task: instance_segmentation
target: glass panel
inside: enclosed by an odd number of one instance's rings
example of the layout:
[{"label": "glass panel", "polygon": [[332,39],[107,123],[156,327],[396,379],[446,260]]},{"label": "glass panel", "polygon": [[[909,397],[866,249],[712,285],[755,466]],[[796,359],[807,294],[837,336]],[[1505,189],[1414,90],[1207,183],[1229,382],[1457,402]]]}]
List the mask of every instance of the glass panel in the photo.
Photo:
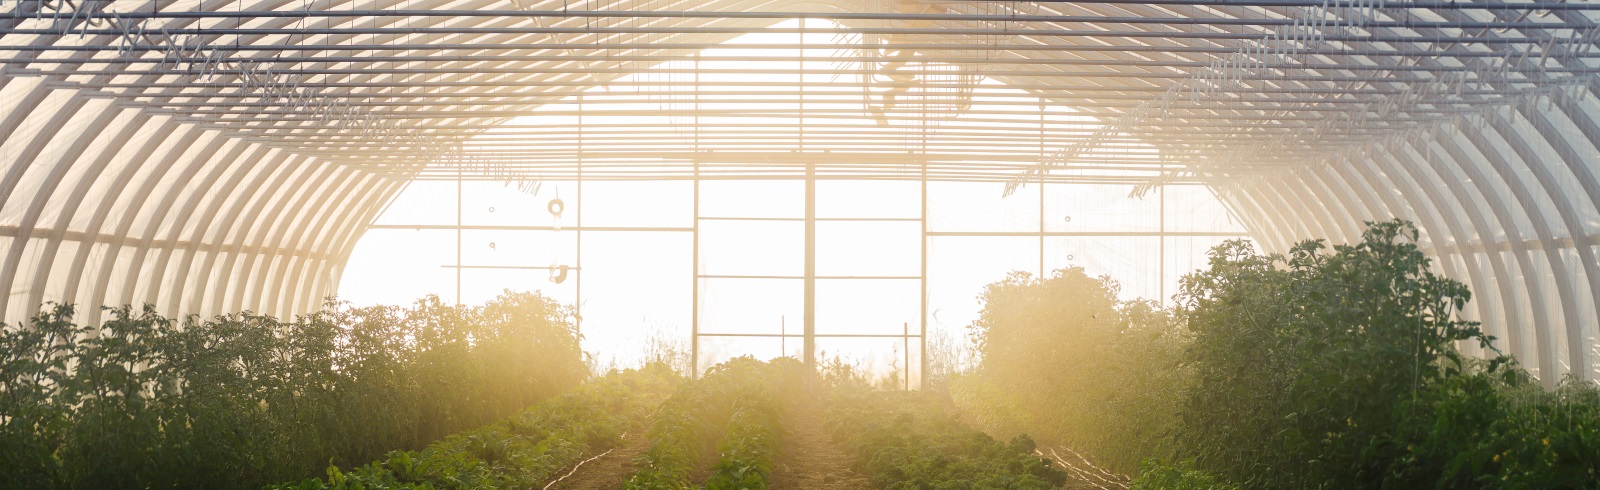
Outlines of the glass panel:
[{"label": "glass panel", "polygon": [[290,166],[291,170],[287,179],[279,183],[273,183],[277,187],[258,190],[262,194],[259,202],[264,204],[260,209],[262,222],[247,225],[247,230],[243,237],[244,243],[260,243],[268,240],[275,231],[284,227],[281,221],[287,221],[285,209],[300,209],[303,204],[301,196],[321,185],[334,174],[327,167],[307,165],[302,161],[297,165],[292,157]]},{"label": "glass panel", "polygon": [[1153,192],[1142,198],[1128,197],[1133,185],[1092,184],[1047,184],[1046,188],[1045,205],[1045,227],[1046,231],[1079,232],[1132,231],[1151,232],[1160,230],[1160,207],[1159,194]]},{"label": "glass panel", "polygon": [[[1166,212],[1165,229],[1169,232],[1245,232],[1243,225],[1233,218],[1232,214],[1214,194],[1206,186],[1188,185],[1173,185],[1164,187]],[[1152,195],[1151,198],[1163,198],[1158,195]]]},{"label": "glass panel", "polygon": [[455,301],[455,271],[442,266],[454,261],[456,238],[455,232],[450,230],[413,230],[373,229],[367,231],[357,242],[344,269],[340,283],[341,298],[357,305],[388,304],[405,305],[425,295],[434,294],[448,302]]},{"label": "glass panel", "polygon": [[823,276],[916,276],[920,274],[921,230],[919,222],[892,221],[845,221],[841,222],[820,222],[816,224],[817,241],[816,274]]},{"label": "glass panel", "polygon": [[825,180],[816,182],[816,216],[820,218],[919,218],[921,211],[921,183],[916,181],[844,181]]},{"label": "glass panel", "polygon": [[746,221],[721,221],[709,220],[700,222],[700,269],[704,275],[766,275],[798,276],[804,273],[804,222]]},{"label": "glass panel", "polygon": [[[1537,359],[1534,348],[1535,342],[1530,329],[1535,323],[1534,308],[1543,297],[1556,295],[1553,291],[1538,290],[1531,287],[1526,278],[1530,273],[1522,266],[1526,263],[1530,264],[1539,259],[1538,251],[1533,251],[1527,255],[1532,259],[1526,262],[1516,259],[1516,255],[1510,250],[1502,252],[1508,271],[1508,278],[1501,283],[1511,286],[1518,296],[1519,308],[1508,310],[1509,322],[1503,332],[1502,338],[1509,340],[1513,330],[1519,340],[1519,344],[1503,351],[1521,359],[1524,366],[1530,369],[1537,367]],[[1481,293],[1474,292],[1476,296]]]},{"label": "glass panel", "polygon": [[[462,264],[471,266],[547,267],[565,265],[576,266],[577,237],[575,232],[484,230],[468,229],[461,232]],[[451,235],[450,247],[434,260],[443,260],[445,265],[453,265],[455,261],[454,230],[439,230]],[[386,231],[407,231],[403,230],[381,230]]]},{"label": "glass panel", "polygon": [[[1591,376],[1587,379],[1595,379],[1600,378],[1600,310],[1600,305],[1595,304],[1591,301],[1581,301],[1577,302],[1579,306],[1579,323],[1584,326],[1583,337],[1591,347],[1589,352],[1590,360],[1589,372]],[[1581,284],[1579,291],[1591,291],[1600,286],[1593,283]],[[1600,255],[1600,247],[1591,247],[1596,255]]]},{"label": "glass panel", "polygon": [[682,180],[678,181],[655,181],[633,182],[611,181],[585,182],[582,186],[582,215],[584,227],[693,227],[693,181]]},{"label": "glass panel", "polygon": [[804,181],[756,180],[711,180],[700,182],[700,215],[707,217],[765,217],[798,218],[804,217],[805,185]]},{"label": "glass panel", "polygon": [[[393,199],[383,214],[375,220],[375,224],[426,225],[453,225],[457,222],[456,209],[456,183],[452,181],[413,181]],[[528,212],[527,216],[531,215],[533,204],[527,204]],[[505,216],[515,216],[515,213],[509,213]],[[542,221],[537,224],[548,224]],[[509,206],[506,211],[512,211]],[[533,218],[528,218],[531,223]]]},{"label": "glass panel", "polygon": [[828,279],[817,280],[816,291],[816,333],[821,334],[887,334],[900,335],[908,328],[914,332],[921,330],[917,319],[920,308],[920,280]]},{"label": "glass panel", "polygon": [[[48,121],[56,116],[53,110],[33,110],[24,116],[23,123],[5,138],[0,139],[0,161],[4,161],[8,172],[25,161],[31,163],[24,169],[18,189],[37,188],[40,181],[55,167],[54,162],[59,159],[61,151],[58,144],[69,140],[63,137],[56,145],[47,144],[51,149],[40,149],[43,153],[23,154],[46,127]],[[14,226],[21,221],[23,212],[35,194],[30,192],[13,192],[5,196],[0,196],[0,225]],[[40,108],[60,107],[72,91],[57,90],[46,96]],[[7,117],[15,117],[12,112],[7,112]]]},{"label": "glass panel", "polygon": [[804,281],[799,279],[743,279],[707,278],[701,280],[699,325],[701,333],[758,333],[762,334],[803,333],[804,325]]},{"label": "glass panel", "polygon": [[[26,274],[17,274],[16,277],[0,277],[0,281],[6,281],[9,295],[5,298],[6,304],[6,317],[0,320],[9,324],[23,321],[30,316],[30,308],[26,305],[28,288]],[[0,250],[9,250],[16,240],[12,237],[0,236]],[[35,264],[36,259],[31,260],[24,250],[19,271],[23,271]]]},{"label": "glass panel", "polygon": [[[196,213],[208,213],[217,208],[220,204],[229,202],[236,189],[241,177],[246,176],[253,165],[243,164],[236,159],[223,162],[214,162],[214,164],[225,164],[229,166],[221,170],[212,186],[201,189],[202,194],[201,201],[194,208]],[[192,237],[205,227],[214,226],[215,222],[227,220],[214,217],[206,221],[197,216],[188,216],[183,219],[182,236]],[[241,152],[239,158],[247,158],[247,152],[255,146],[229,139],[223,150],[219,151],[219,158],[226,156],[239,146],[245,146],[246,152]],[[234,187],[229,187],[230,183],[234,183]],[[340,196],[353,198],[356,196]],[[318,244],[327,242],[312,242]],[[345,210],[340,209],[341,214]]]},{"label": "glass panel", "polygon": [[1021,189],[1008,197],[1002,197],[1004,185],[999,183],[937,182],[929,182],[928,225],[931,231],[989,231],[1002,232],[1039,231],[1039,191],[1036,185]]},{"label": "glass panel", "polygon": [[[521,189],[516,184],[494,181],[469,181],[462,184],[463,193],[461,222],[468,225],[507,226],[568,227],[576,225],[576,185],[571,182],[544,182],[536,194],[530,189]],[[434,222],[441,213],[445,218],[440,224],[455,225],[454,209],[455,182],[445,180],[447,190],[431,185],[426,192],[437,197],[425,200],[427,205],[439,208],[429,214],[427,223]],[[400,211],[391,206],[389,214],[400,216]],[[413,193],[412,188],[405,193]],[[559,216],[551,210],[559,211]]]},{"label": "glass panel", "polygon": [[[142,145],[127,145],[110,151],[116,152],[113,158],[99,175],[85,196],[86,201],[72,219],[69,230],[78,231],[91,231],[86,229],[96,211],[107,199],[116,200],[123,196],[126,189],[135,188],[141,177],[124,178],[123,173],[128,170],[129,165],[135,165],[132,175],[144,175],[148,170],[149,165],[136,165],[130,161]],[[168,137],[169,133],[157,133],[165,129],[160,124],[146,124],[137,131],[130,141],[148,141],[155,139]],[[236,192],[231,197],[237,199],[248,199],[252,197],[248,193]],[[267,165],[252,165],[253,169],[266,169]],[[107,222],[114,222],[114,217]],[[123,204],[113,203],[119,207]]]},{"label": "glass panel", "polygon": [[687,352],[690,338],[692,269],[687,259],[692,245],[691,234],[660,232],[585,232],[582,280],[584,350],[601,356],[600,362],[616,361],[621,366],[636,365],[644,360],[644,349],[650,338],[675,342]]},{"label": "glass panel", "polygon": [[1037,274],[1039,255],[1039,240],[1035,237],[931,237],[929,247],[928,274],[928,324],[930,332],[937,329],[952,333],[957,338],[965,338],[964,328],[977,318],[982,305],[979,297],[986,285],[1003,280],[1010,271],[1026,271]]},{"label": "glass panel", "polygon": [[1123,300],[1146,299],[1156,299],[1162,297],[1159,281],[1161,239],[1157,237],[1047,237],[1046,243],[1045,268],[1050,271],[1071,267],[1082,267],[1090,277],[1108,275],[1121,286],[1119,298]]}]

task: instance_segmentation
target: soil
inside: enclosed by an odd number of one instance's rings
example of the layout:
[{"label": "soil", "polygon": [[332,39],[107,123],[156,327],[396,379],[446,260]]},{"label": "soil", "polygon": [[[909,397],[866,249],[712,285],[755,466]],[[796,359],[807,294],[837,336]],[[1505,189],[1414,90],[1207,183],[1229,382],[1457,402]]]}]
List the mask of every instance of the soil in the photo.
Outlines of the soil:
[{"label": "soil", "polygon": [[618,446],[608,454],[581,465],[571,475],[550,487],[551,490],[611,490],[623,488],[623,484],[634,472],[634,460],[649,450],[652,442],[642,428],[633,431],[626,435]]},{"label": "soil", "polygon": [[868,479],[857,474],[851,470],[851,458],[846,449],[833,441],[822,424],[820,403],[812,401],[799,403],[792,407],[783,420],[786,431],[780,445],[777,463],[771,476],[771,488],[781,490],[869,490],[874,488]]}]

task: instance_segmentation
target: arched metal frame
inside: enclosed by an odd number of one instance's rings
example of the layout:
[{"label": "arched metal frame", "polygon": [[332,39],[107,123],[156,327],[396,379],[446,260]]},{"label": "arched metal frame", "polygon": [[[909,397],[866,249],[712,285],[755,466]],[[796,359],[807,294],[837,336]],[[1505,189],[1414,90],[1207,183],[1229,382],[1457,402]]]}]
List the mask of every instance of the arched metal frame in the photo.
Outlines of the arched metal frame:
[{"label": "arched metal frame", "polygon": [[[1178,159],[1287,138],[1276,150],[1205,167],[1189,178],[1210,185],[1266,249],[1280,251],[1301,238],[1353,241],[1367,220],[1401,217],[1416,221],[1440,272],[1468,283],[1478,295],[1468,312],[1549,383],[1566,374],[1600,379],[1600,318],[1600,92],[1595,35],[1600,5],[1560,1],[1093,0],[1081,2],[955,2],[908,0],[832,0],[803,5],[773,1],[575,0],[215,0],[200,2],[0,1],[0,292],[0,320],[22,321],[44,300],[91,305],[151,302],[163,312],[209,314],[245,309],[284,316],[314,310],[336,287],[344,261],[376,213],[414,176],[451,176],[466,159],[506,174],[570,181],[579,172],[572,144],[461,154],[462,144],[511,118],[634,72],[661,73],[666,87],[696,52],[787,19],[827,19],[842,27],[806,28],[838,47],[869,38],[885,44],[855,52],[892,93],[912,98],[935,91],[922,79],[894,71],[909,61],[964,69],[1027,92],[1013,101],[1020,111],[1049,102],[1110,122],[1309,12],[1327,12],[1325,42],[1298,44],[1298,63],[1263,62],[1225,92],[1182,101],[1126,133],[1100,138],[1081,128],[1043,128],[1023,135],[984,131],[1010,114],[994,105],[955,123],[950,110],[883,103],[879,125],[938,122],[945,137],[980,142],[985,151],[949,147],[901,158],[859,149],[885,144],[881,134],[851,131],[847,115],[806,108],[806,128],[696,127],[696,145],[599,143],[583,149],[589,179],[703,178],[706,164],[726,165],[739,178],[806,178],[794,161],[759,164],[811,131],[805,152],[832,151],[815,173],[832,178],[909,178],[899,169],[914,164],[913,179],[1004,182],[1038,164],[1039,141],[1097,148],[1064,166],[1091,172],[1045,172],[1045,182],[1157,179],[1168,162],[1115,150],[1149,144]],[[761,92],[700,84],[692,92],[639,95],[694,98],[693,116],[760,117],[727,109],[700,109],[700,98],[742,94],[756,103],[874,89],[802,82]],[[1367,108],[1408,97],[1451,74],[1476,76],[1479,83],[1367,119]],[[653,143],[672,128],[526,127],[519,134],[570,143],[577,131],[623,131]],[[707,151],[701,139],[774,141],[774,151]],[[1528,90],[1554,83],[1579,84],[1583,97],[1527,97]],[[593,170],[642,154],[663,154],[657,166],[619,165],[612,174]],[[1403,143],[1384,142],[1387,134],[1432,125],[1443,129]],[[1357,112],[1364,122],[1321,132],[1307,129]],[[1369,148],[1362,156],[1330,160],[1321,157],[1355,147]],[[1501,60],[1511,65],[1489,77],[1476,63]],[[752,74],[765,62],[802,62],[751,55]],[[244,76],[273,80],[277,89],[244,84]],[[312,102],[288,104],[284,89]],[[977,86],[971,94],[1011,100]],[[1338,28],[1359,15],[1361,28]]]}]

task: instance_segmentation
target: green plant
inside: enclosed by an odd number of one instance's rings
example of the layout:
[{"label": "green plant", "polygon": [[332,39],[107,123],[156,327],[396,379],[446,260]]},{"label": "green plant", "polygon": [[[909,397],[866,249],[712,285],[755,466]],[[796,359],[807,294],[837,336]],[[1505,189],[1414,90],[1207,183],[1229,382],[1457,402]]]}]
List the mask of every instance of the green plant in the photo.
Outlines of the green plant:
[{"label": "green plant", "polygon": [[[1452,345],[1469,339],[1489,348],[1490,340],[1474,324],[1454,316],[1470,295],[1462,284],[1430,273],[1427,259],[1415,248],[1416,230],[1401,222],[1373,223],[1360,244],[1336,247],[1330,255],[1321,241],[1306,241],[1292,248],[1289,257],[1257,255],[1246,242],[1229,242],[1211,251],[1210,268],[1183,278],[1181,295],[1188,321],[1196,336],[1185,360],[1195,373],[1195,382],[1185,401],[1180,441],[1200,466],[1255,487],[1310,486],[1328,483],[1345,486],[1382,480],[1384,456],[1373,453],[1367,444],[1396,430],[1414,398],[1431,383],[1461,374],[1464,360]],[[1491,370],[1506,361],[1499,357],[1489,362]]]},{"label": "green plant", "polygon": [[1190,338],[1172,314],[1147,301],[1118,301],[1119,284],[1107,277],[1089,277],[1082,268],[1068,268],[1039,279],[1020,271],[986,287],[981,297],[985,305],[968,332],[982,359],[976,370],[950,379],[950,393],[992,433],[1013,434],[1025,432],[1086,451],[1115,470],[1131,472],[1146,457],[1170,457],[1174,452],[1169,434],[1176,428],[1179,395],[1188,373],[1178,362]]},{"label": "green plant", "polygon": [[943,410],[937,394],[925,392],[876,392],[858,388],[837,388],[829,397],[824,421],[834,439],[843,443],[853,451],[855,469],[871,478],[873,484],[885,489],[1056,489],[1066,481],[1067,475],[1049,460],[1036,455],[1033,441],[1023,434],[1007,442],[1001,442],[967,425]]},{"label": "green plant", "polygon": [[395,451],[372,463],[345,471],[333,465],[327,469],[327,479],[276,485],[275,489],[325,490],[443,488],[504,489],[538,488],[585,456],[615,446],[625,431],[641,430],[645,418],[681,380],[669,366],[655,362],[640,370],[617,371],[587,383],[570,393],[545,401],[521,414],[479,428],[449,436],[419,451]]},{"label": "green plant", "polygon": [[742,388],[729,420],[727,433],[719,445],[721,456],[706,484],[708,490],[755,490],[767,488],[775,462],[778,442],[782,434],[782,415],[799,396],[810,395],[805,388],[809,377],[803,375],[803,367],[794,358],[783,358],[770,363],[760,382],[746,385]]},{"label": "green plant", "polygon": [[244,312],[210,318],[165,319],[148,307],[106,308],[108,320],[97,326],[76,326],[70,305],[49,305],[26,324],[0,326],[0,430],[4,433],[0,486],[34,488],[239,488],[320,474],[328,464],[371,461],[394,449],[419,447],[446,434],[493,421],[577,384],[585,375],[569,310],[538,294],[508,293],[482,307],[448,306],[428,297],[408,309],[392,307],[353,308],[332,301],[324,311],[284,320]]},{"label": "green plant", "polygon": [[1155,459],[1150,459],[1140,463],[1139,476],[1130,483],[1129,490],[1239,490],[1239,486],[1222,481],[1212,474],[1194,468],[1192,463],[1184,462],[1169,465]]},{"label": "green plant", "polygon": [[720,440],[721,455],[715,464],[707,486],[714,488],[764,488],[772,466],[776,440],[781,428],[779,417],[782,408],[795,396],[803,378],[804,368],[796,359],[786,357],[763,363],[750,357],[739,357],[711,367],[702,378],[683,385],[662,405],[650,434],[654,442],[648,452],[637,461],[640,468],[626,484],[629,489],[691,488],[691,473],[712,443]]}]

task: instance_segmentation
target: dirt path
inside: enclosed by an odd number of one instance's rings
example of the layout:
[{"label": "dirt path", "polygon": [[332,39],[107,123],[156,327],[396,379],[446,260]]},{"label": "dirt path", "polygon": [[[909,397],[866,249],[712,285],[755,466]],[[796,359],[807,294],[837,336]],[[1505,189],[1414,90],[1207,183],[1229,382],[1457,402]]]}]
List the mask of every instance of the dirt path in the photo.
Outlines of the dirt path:
[{"label": "dirt path", "polygon": [[626,435],[619,445],[608,454],[583,464],[568,477],[556,484],[548,487],[552,490],[612,490],[622,488],[624,482],[634,473],[634,460],[649,450],[652,440],[645,435],[645,425]]},{"label": "dirt path", "polygon": [[779,490],[869,490],[874,488],[865,477],[860,476],[851,471],[850,456],[845,449],[832,441],[822,423],[820,403],[804,402],[793,407],[783,420],[786,432],[779,449],[778,460],[771,477],[772,488]]}]

